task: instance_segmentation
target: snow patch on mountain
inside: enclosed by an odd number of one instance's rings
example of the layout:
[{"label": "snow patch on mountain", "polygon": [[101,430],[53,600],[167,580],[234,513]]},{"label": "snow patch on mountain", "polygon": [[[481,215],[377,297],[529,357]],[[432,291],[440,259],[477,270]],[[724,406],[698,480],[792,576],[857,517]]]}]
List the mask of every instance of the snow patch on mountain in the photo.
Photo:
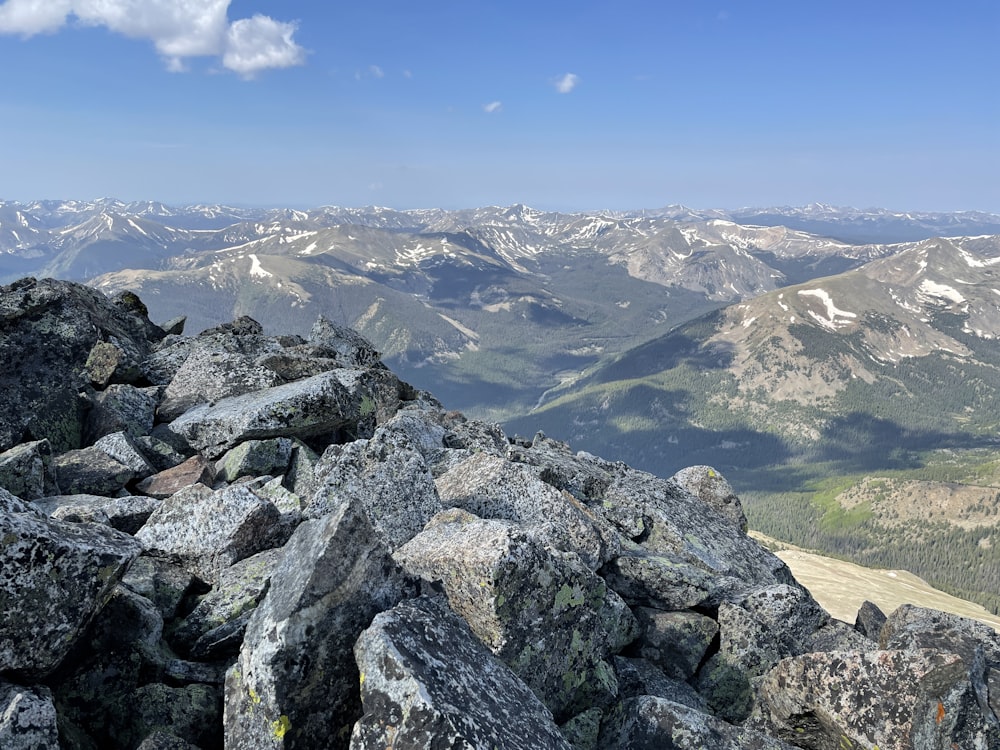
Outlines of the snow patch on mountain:
[{"label": "snow patch on mountain", "polygon": [[252,262],[250,272],[250,277],[261,278],[261,279],[274,276],[273,274],[265,270],[262,266],[256,254],[248,254]]},{"label": "snow patch on mountain", "polygon": [[[837,308],[829,294],[824,289],[816,289],[812,290],[799,290],[798,295],[803,296],[810,296],[818,298],[825,306],[826,318],[811,310],[807,311],[809,315],[824,327],[832,331],[851,323],[851,319],[858,318],[856,313]],[[840,320],[844,318],[849,320]]]},{"label": "snow patch on mountain", "polygon": [[938,283],[928,279],[924,279],[919,286],[920,291],[929,296],[946,299],[958,304],[964,303],[966,300],[955,288],[947,285]]}]

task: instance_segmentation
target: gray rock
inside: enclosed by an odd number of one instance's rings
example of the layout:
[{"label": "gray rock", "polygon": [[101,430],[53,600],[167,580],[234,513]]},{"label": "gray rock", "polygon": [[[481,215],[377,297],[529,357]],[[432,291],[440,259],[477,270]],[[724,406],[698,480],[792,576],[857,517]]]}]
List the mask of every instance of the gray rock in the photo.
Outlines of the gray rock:
[{"label": "gray rock", "polygon": [[373,520],[376,530],[390,549],[394,550],[415,536],[442,507],[433,478],[421,455],[411,447],[405,435],[379,428],[370,440],[360,440],[343,446],[335,445],[327,449],[315,470],[319,486],[305,511],[307,517],[322,517],[345,503],[359,502]]},{"label": "gray rock", "polygon": [[848,624],[832,618],[807,638],[799,649],[799,653],[807,653],[815,651],[857,651],[874,650],[878,649],[878,643],[864,636]]},{"label": "gray rock", "polygon": [[32,500],[59,492],[54,470],[52,466],[52,451],[47,439],[20,444],[0,454],[0,487],[23,499]]},{"label": "gray rock", "polygon": [[857,613],[855,623],[855,629],[867,638],[877,642],[879,638],[882,628],[886,621],[886,616],[878,606],[870,601],[866,600],[862,604]]},{"label": "gray rock", "polygon": [[182,601],[195,584],[195,579],[192,574],[180,566],[163,559],[140,554],[122,579],[122,585],[151,602],[159,612],[163,620],[171,620],[176,616]]},{"label": "gray rock", "polygon": [[200,750],[197,746],[193,745],[171,733],[160,730],[155,730],[137,746],[136,750]]},{"label": "gray rock", "polygon": [[1000,748],[1000,733],[994,717],[985,715],[979,707],[967,667],[958,655],[919,649],[906,651],[890,650],[859,652],[812,653],[785,659],[766,675],[760,686],[758,703],[749,725],[806,748],[877,747],[884,749],[967,748]]},{"label": "gray rock", "polygon": [[45,497],[35,502],[34,507],[56,520],[75,523],[94,523],[106,525],[128,534],[135,534],[160,504],[157,500],[143,496],[126,496],[115,498],[86,494]]},{"label": "gray rock", "polygon": [[144,479],[157,471],[146,457],[134,439],[127,432],[117,432],[103,436],[95,442],[93,447],[100,450],[112,458],[128,467],[133,473],[136,479]]},{"label": "gray rock", "polygon": [[161,504],[135,536],[148,553],[175,557],[193,572],[210,582],[217,581],[221,571],[239,561],[272,546],[274,529],[280,517],[275,506],[242,486],[236,485],[213,492],[198,485],[177,492]]},{"label": "gray rock", "polygon": [[606,721],[600,736],[600,747],[624,750],[650,750],[655,747],[667,750],[786,750],[793,750],[793,746],[756,731],[731,725],[711,715],[702,713],[691,707],[653,696],[640,696],[628,700]]},{"label": "gray rock", "polygon": [[425,530],[395,553],[396,560],[410,573],[443,585],[452,609],[464,618],[474,633],[532,689],[559,720],[601,702],[609,702],[618,691],[612,669],[605,659],[631,641],[637,633],[635,619],[621,600],[601,580],[573,556],[555,556],[512,522],[479,518],[459,509],[451,509],[436,516]]},{"label": "gray rock", "polygon": [[247,622],[267,591],[272,573],[282,554],[281,549],[272,549],[253,555],[220,572],[218,581],[211,591],[198,597],[196,607],[168,634],[170,642],[178,652],[196,659],[215,659],[236,654],[240,647]]},{"label": "gray rock", "polygon": [[177,316],[159,325],[166,335],[183,335],[185,324],[187,320],[186,314],[181,316]]},{"label": "gray rock", "polygon": [[242,476],[280,475],[285,473],[291,457],[293,442],[288,438],[275,438],[268,440],[252,440],[242,443],[230,450],[215,463],[217,480],[231,482]]},{"label": "gray rock", "polygon": [[128,710],[122,713],[128,720],[117,734],[118,746],[124,748],[136,747],[139,742],[153,733],[168,731],[177,738],[195,747],[221,747],[221,702],[218,688],[202,684],[194,684],[177,687],[159,683],[152,683],[138,687],[130,698]]},{"label": "gray rock", "polygon": [[354,429],[362,421],[370,419],[377,423],[388,419],[398,409],[401,384],[390,372],[381,370],[344,370],[331,371],[300,381],[264,389],[249,394],[221,399],[213,405],[207,404],[190,409],[169,425],[169,429],[195,449],[212,458],[216,458],[230,448],[245,440],[284,437],[334,436],[338,429]]},{"label": "gray rock", "polygon": [[141,481],[136,487],[137,491],[155,498],[162,499],[168,498],[187,487],[198,485],[210,487],[215,483],[215,467],[213,463],[201,455],[195,455],[180,464],[162,471]]},{"label": "gray rock", "polygon": [[341,361],[334,357],[332,352],[324,347],[306,344],[286,348],[279,352],[267,354],[255,360],[255,364],[272,371],[277,375],[281,382],[290,382],[310,377],[337,368],[344,367]]},{"label": "gray rock", "polygon": [[308,339],[308,343],[325,348],[342,368],[369,368],[381,366],[380,355],[368,341],[354,330],[334,324],[321,315],[313,326]]},{"label": "gray rock", "polygon": [[350,747],[354,750],[377,747],[440,748],[570,749],[547,710],[516,676],[485,649],[462,621],[440,602],[423,596],[376,616],[371,626],[360,635],[354,650],[363,679],[361,693],[365,712],[353,729]]},{"label": "gray rock", "polygon": [[458,507],[484,518],[495,518],[516,521],[546,544],[556,549],[575,553],[593,570],[619,551],[614,539],[602,533],[591,511],[568,493],[558,490],[542,481],[530,470],[496,456],[482,453],[473,455],[437,479],[437,487],[443,504],[450,507]]},{"label": "gray rock", "polygon": [[728,481],[712,467],[704,466],[693,466],[681,470],[670,478],[704,503],[732,521],[744,534],[749,526],[740,501]]},{"label": "gray rock", "polygon": [[683,681],[690,679],[696,672],[709,647],[719,630],[719,626],[712,618],[693,612],[666,612],[638,606],[634,611],[642,632],[631,650],[638,656],[660,667],[668,677]]},{"label": "gray rock", "polygon": [[5,750],[59,750],[59,743],[56,711],[49,689],[44,687],[24,687],[0,680],[0,746]]},{"label": "gray rock", "polygon": [[96,290],[70,282],[28,278],[0,288],[0,362],[7,363],[0,374],[0,451],[5,451],[21,442],[48,438],[54,451],[60,452],[80,447],[84,413],[78,393],[89,385],[85,370],[85,365],[94,344],[114,337],[120,347],[128,347],[139,359],[148,351],[152,342],[162,337],[162,332],[149,321],[139,306],[118,305]]},{"label": "gray rock", "polygon": [[360,716],[359,675],[352,652],[354,642],[376,613],[391,608],[413,589],[393,561],[360,503],[347,503],[326,517],[301,523],[287,544],[281,561],[273,573],[268,593],[250,618],[239,657],[227,675],[225,694],[225,737],[228,750],[310,747],[320,736],[328,748],[346,748],[354,721]]},{"label": "gray rock", "polygon": [[[143,455],[150,463],[157,472],[169,469],[181,464],[190,457],[175,449],[172,445],[153,436],[153,435],[136,437],[134,442]],[[158,431],[158,427],[154,427],[154,432]]]},{"label": "gray rock", "polygon": [[601,724],[605,712],[600,708],[595,707],[582,712],[566,722],[559,727],[561,733],[574,750],[599,750],[599,736]]},{"label": "gray rock", "polygon": [[0,671],[31,677],[43,677],[56,668],[79,637],[94,614],[101,608],[125,570],[142,548],[131,537],[106,527],[90,524],[69,524],[51,520],[0,489],[0,591]]},{"label": "gray rock", "polygon": [[99,388],[104,388],[110,383],[133,383],[142,376],[140,362],[134,347],[120,345],[114,336],[110,341],[99,341],[92,347],[84,365],[84,369],[92,385]]},{"label": "gray rock", "polygon": [[92,398],[92,405],[85,424],[84,439],[88,444],[93,443],[106,435],[119,432],[124,432],[132,436],[147,435],[153,429],[156,399],[149,389],[142,389],[126,384],[112,384]]},{"label": "gray rock", "polygon": [[619,683],[619,696],[621,700],[642,695],[651,695],[686,705],[704,713],[710,713],[706,702],[688,683],[670,678],[656,665],[644,659],[616,656],[611,660]]},{"label": "gray rock", "polygon": [[132,470],[103,451],[92,446],[87,448],[68,451],[55,457],[52,463],[60,489],[67,494],[87,494],[112,496],[122,490],[134,477]]}]

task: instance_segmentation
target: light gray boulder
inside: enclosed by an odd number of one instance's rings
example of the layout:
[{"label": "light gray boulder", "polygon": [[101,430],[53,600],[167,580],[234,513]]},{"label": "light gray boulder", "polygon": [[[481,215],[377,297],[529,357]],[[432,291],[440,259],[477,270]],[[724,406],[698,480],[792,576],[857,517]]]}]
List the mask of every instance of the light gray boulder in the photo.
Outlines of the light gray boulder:
[{"label": "light gray boulder", "polygon": [[93,446],[129,468],[133,472],[134,478],[141,480],[157,472],[156,468],[151,464],[134,438],[124,431],[114,432],[98,439]]},{"label": "light gray boulder", "polygon": [[708,466],[692,466],[675,473],[671,478],[676,483],[722,515],[728,518],[744,533],[748,530],[748,522],[739,499],[729,482],[713,468]]},{"label": "light gray boulder", "polygon": [[288,467],[294,443],[288,438],[274,438],[267,440],[250,440],[240,444],[230,450],[215,463],[216,479],[229,482],[245,476],[282,475]]},{"label": "light gray boulder", "polygon": [[261,498],[245,487],[234,485],[214,492],[200,485],[193,485],[164,500],[135,536],[147,553],[179,559],[187,568],[209,582],[217,581],[221,571],[243,559],[272,546],[280,514],[273,504]]},{"label": "light gray boulder", "polygon": [[395,558],[407,572],[443,585],[451,607],[467,621],[474,634],[527,684],[560,721],[594,704],[609,703],[618,692],[613,672],[606,659],[629,643],[638,633],[635,619],[621,599],[573,555],[555,555],[513,522],[493,519],[480,519],[461,509],[452,509],[437,515],[425,529],[395,553]]},{"label": "light gray boulder", "polygon": [[5,750],[59,750],[59,742],[56,710],[52,700],[51,692],[48,688],[40,686],[26,687],[0,680],[0,746]]},{"label": "light gray boulder", "polygon": [[503,748],[507,750],[571,750],[554,723],[550,712],[515,675],[480,643],[464,622],[439,601],[422,596],[376,616],[373,623],[358,638],[354,651],[361,674],[361,695],[365,713],[353,728],[350,746],[353,750],[381,747],[395,747],[428,750],[439,748]]},{"label": "light gray boulder", "polygon": [[250,618],[238,659],[227,675],[225,691],[225,738],[227,750],[256,750],[312,747],[319,737],[328,748],[347,748],[353,723],[360,717],[359,674],[352,652],[354,642],[378,612],[389,609],[415,590],[390,557],[386,546],[359,502],[345,503],[327,516],[302,523],[285,546],[283,557],[271,576],[269,591]]},{"label": "light gray boulder", "polygon": [[153,427],[157,401],[154,389],[140,388],[126,384],[111,384],[105,390],[97,393],[91,398],[92,405],[87,417],[84,434],[85,443],[91,444],[106,435],[123,432],[133,436],[148,435]]},{"label": "light gray boulder", "polygon": [[104,526],[92,524],[72,524],[55,521],[28,507],[5,491],[0,490],[0,590],[0,673],[16,674],[27,678],[47,676],[59,665],[97,611],[102,607],[119,579],[141,550],[141,546],[131,537]]},{"label": "light gray boulder", "polygon": [[20,444],[0,454],[0,487],[25,500],[33,500],[59,492],[52,463],[52,449],[47,439]]},{"label": "light gray boulder", "polygon": [[150,497],[129,495],[115,498],[86,494],[53,496],[40,499],[33,504],[37,509],[54,519],[74,523],[94,523],[106,525],[128,534],[135,534],[159,506],[160,502]]},{"label": "light gray boulder", "polygon": [[216,458],[234,446],[247,440],[280,437],[307,438],[317,436],[334,437],[339,429],[356,429],[359,423],[368,419],[378,423],[387,419],[398,409],[401,387],[400,382],[386,370],[344,370],[326,372],[304,380],[268,388],[243,395],[224,398],[213,404],[205,404],[190,409],[169,424],[169,430],[193,448],[211,458]]}]

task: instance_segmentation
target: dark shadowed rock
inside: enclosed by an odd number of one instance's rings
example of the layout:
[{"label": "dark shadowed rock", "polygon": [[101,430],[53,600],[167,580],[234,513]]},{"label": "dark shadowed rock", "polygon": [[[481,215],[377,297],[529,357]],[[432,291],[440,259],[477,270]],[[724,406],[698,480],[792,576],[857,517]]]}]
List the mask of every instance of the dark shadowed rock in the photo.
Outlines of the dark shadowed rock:
[{"label": "dark shadowed rock", "polygon": [[400,382],[386,370],[345,370],[332,371],[299,381],[223,399],[213,404],[206,404],[192,408],[168,425],[170,430],[210,458],[216,458],[230,448],[246,440],[279,437],[294,437],[305,438],[322,435],[333,437],[338,429],[354,428],[369,417],[375,423],[388,419],[398,408],[400,397]]},{"label": "dark shadowed rock", "polygon": [[656,665],[644,659],[615,656],[612,661],[619,683],[619,698],[623,700],[642,695],[652,695],[691,707],[705,713],[710,712],[705,701],[688,683],[670,678]]},{"label": "dark shadowed rock", "polygon": [[653,696],[641,696],[627,700],[606,722],[600,736],[599,746],[603,748],[618,748],[626,750],[793,750],[792,746],[759,732],[728,724],[720,719],[685,705]]},{"label": "dark shadowed rock", "polygon": [[24,687],[0,680],[0,746],[5,750],[59,750],[59,742],[56,710],[52,700],[51,692],[46,687]]},{"label": "dark shadowed rock", "polygon": [[681,681],[690,679],[696,672],[719,628],[718,624],[712,618],[693,612],[666,612],[638,606],[634,611],[642,631],[640,636],[632,648],[634,654],[660,667],[667,676]]},{"label": "dark shadowed rock", "polygon": [[152,342],[162,337],[162,332],[139,311],[116,305],[98,291],[75,283],[45,279],[40,281],[28,278],[0,288],[0,361],[7,363],[0,375],[0,450],[6,450],[23,441],[48,439],[56,452],[80,447],[84,413],[78,394],[90,382],[85,373],[85,365],[93,347],[99,341],[114,341],[138,360],[148,352]]},{"label": "dark shadowed rock", "polygon": [[[169,444],[151,435],[149,436],[141,436],[135,439],[135,443],[143,455],[157,472],[172,468],[184,462],[189,456],[182,454]],[[159,427],[154,427],[155,433]]]},{"label": "dark shadowed rock", "polygon": [[321,736],[326,747],[347,748],[353,723],[360,717],[359,674],[352,653],[354,641],[377,613],[391,608],[412,590],[359,503],[347,503],[328,516],[302,523],[287,544],[281,561],[273,573],[268,593],[250,618],[239,657],[227,676],[225,695],[225,746],[230,750],[262,750],[266,748],[311,748]]},{"label": "dark shadowed rock", "polygon": [[112,341],[98,341],[91,349],[84,366],[85,372],[92,385],[98,388],[104,388],[113,383],[132,383],[140,379],[142,375],[141,362],[134,347],[122,346],[112,337]]},{"label": "dark shadowed rock", "polygon": [[57,667],[93,616],[102,606],[127,567],[141,550],[141,546],[130,537],[107,527],[90,524],[70,524],[52,520],[26,506],[8,493],[0,490],[0,644],[0,673],[11,673],[29,677],[43,677]]},{"label": "dark shadowed rock", "polygon": [[132,436],[148,435],[153,428],[156,406],[155,389],[137,388],[131,385],[121,384],[114,384],[93,396],[91,409],[87,416],[84,433],[86,443],[92,443],[107,435],[118,432],[124,432]]},{"label": "dark shadowed rock", "polygon": [[182,600],[195,584],[195,577],[189,572],[178,565],[167,560],[146,555],[139,555],[122,579],[122,585],[151,602],[159,612],[163,620],[171,620],[176,616]]},{"label": "dark shadowed rock", "polygon": [[198,454],[175,466],[164,470],[145,479],[137,485],[137,490],[142,493],[158,499],[166,499],[187,487],[197,485],[211,487],[215,480],[216,473],[215,466],[212,462]]},{"label": "dark shadowed rock", "polygon": [[69,495],[84,494],[112,496],[122,490],[134,477],[134,472],[127,466],[110,456],[101,449],[92,446],[87,448],[68,451],[55,457],[52,462],[60,490]]},{"label": "dark shadowed rock", "polygon": [[515,671],[560,720],[595,704],[609,701],[618,692],[612,669],[605,659],[631,641],[638,632],[633,615],[602,580],[572,556],[555,556],[513,522],[478,518],[457,508],[437,515],[427,528],[395,553],[396,558],[407,572],[442,583],[452,608],[466,620],[477,637]]},{"label": "dark shadowed rock", "polygon": [[380,747],[394,747],[430,750],[437,748],[491,748],[545,750],[570,750],[570,746],[553,723],[551,714],[522,682],[474,637],[464,622],[439,602],[422,596],[377,616],[371,626],[358,637],[355,653],[362,678],[361,694],[365,712],[352,731],[351,750]]},{"label": "dark shadowed rock", "polygon": [[274,530],[279,520],[279,513],[273,504],[259,497],[247,488],[236,485],[214,492],[200,485],[193,485],[163,501],[135,536],[148,553],[174,557],[182,561],[185,566],[209,582],[216,581],[222,570],[251,555],[272,546]]},{"label": "dark shadowed rock", "polygon": [[683,469],[670,477],[683,488],[698,498],[704,503],[732,521],[743,532],[747,531],[748,523],[740,501],[732,487],[724,477],[711,467],[705,466],[694,466]]},{"label": "dark shadowed rock", "polygon": [[292,439],[286,438],[274,438],[269,440],[252,440],[242,443],[229,451],[215,463],[217,480],[231,482],[243,476],[283,475],[290,461],[293,445]]},{"label": "dark shadowed rock", "polygon": [[32,500],[58,493],[55,471],[52,466],[52,451],[47,439],[20,444],[0,454],[0,487],[25,500]]},{"label": "dark shadowed rock", "polygon": [[882,628],[886,621],[886,616],[878,606],[870,601],[866,600],[862,604],[858,611],[855,622],[855,629],[860,633],[869,639],[877,642],[879,638]]},{"label": "dark shadowed rock", "polygon": [[75,523],[94,523],[106,525],[128,534],[135,534],[160,504],[157,500],[143,496],[125,496],[115,498],[86,494],[45,497],[35,502],[34,506],[54,519]]}]

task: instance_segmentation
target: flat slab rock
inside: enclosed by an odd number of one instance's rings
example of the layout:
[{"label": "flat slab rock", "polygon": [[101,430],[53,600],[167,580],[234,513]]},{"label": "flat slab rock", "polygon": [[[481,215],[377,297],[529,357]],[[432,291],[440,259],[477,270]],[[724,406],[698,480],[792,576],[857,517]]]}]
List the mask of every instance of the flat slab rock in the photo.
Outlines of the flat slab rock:
[{"label": "flat slab rock", "polygon": [[0,680],[0,747],[4,750],[59,750],[56,710],[49,690],[44,687],[23,687]]},{"label": "flat slab rock", "polygon": [[442,602],[422,596],[376,616],[372,624],[356,641],[355,654],[361,674],[361,695],[365,713],[353,728],[350,750],[393,747],[431,750],[438,748],[503,748],[507,750],[570,750],[571,746],[561,735],[550,714],[533,693],[472,634],[465,623]]}]

